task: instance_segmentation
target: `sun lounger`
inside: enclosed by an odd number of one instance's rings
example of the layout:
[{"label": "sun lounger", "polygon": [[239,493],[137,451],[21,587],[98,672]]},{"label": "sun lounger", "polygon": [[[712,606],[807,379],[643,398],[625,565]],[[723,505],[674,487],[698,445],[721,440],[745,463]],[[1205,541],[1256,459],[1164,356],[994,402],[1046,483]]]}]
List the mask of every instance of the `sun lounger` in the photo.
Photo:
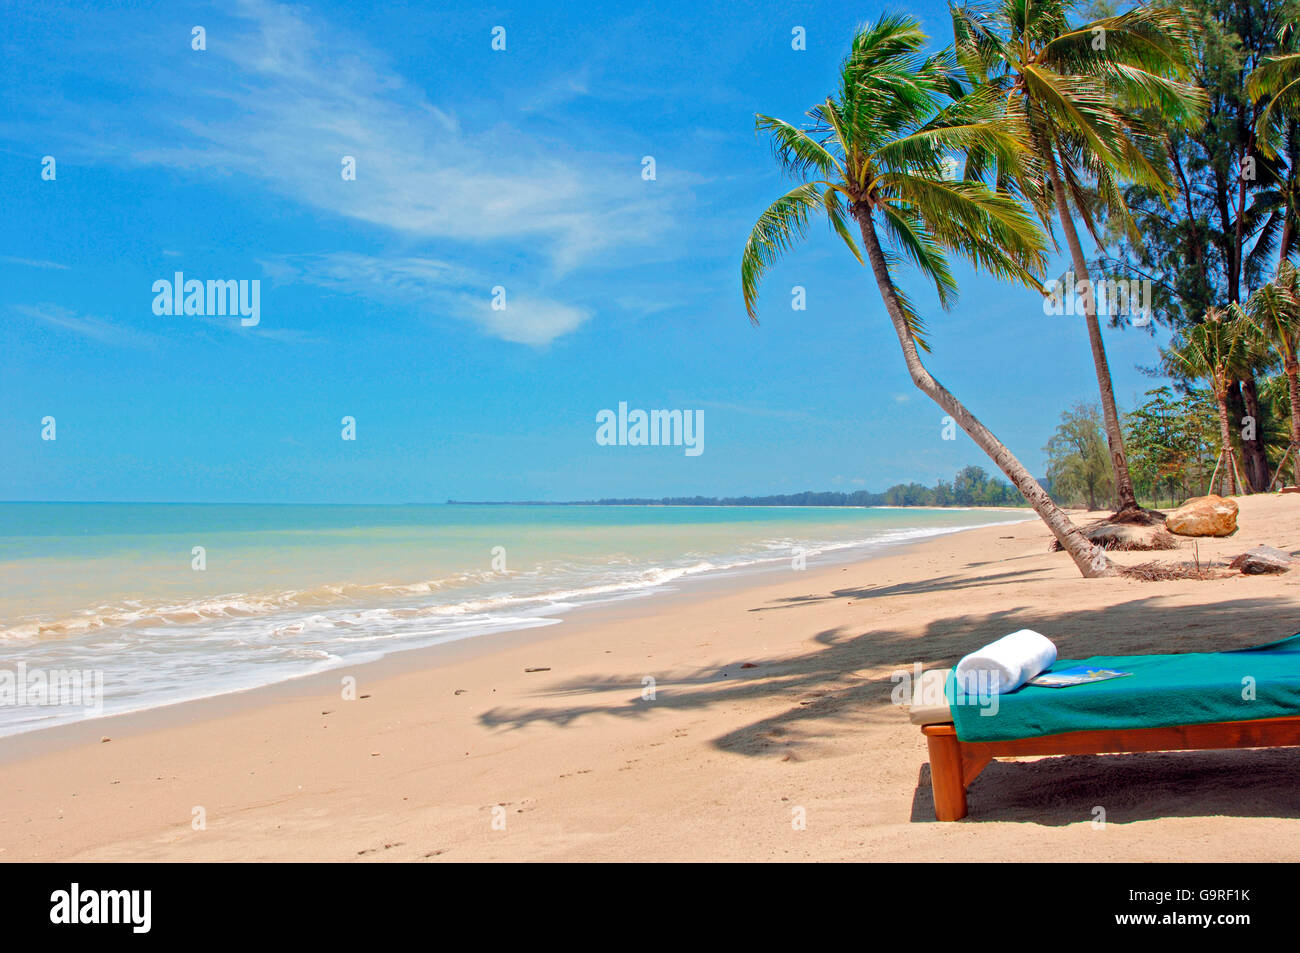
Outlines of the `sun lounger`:
[{"label": "sun lounger", "polygon": [[1057,661],[1054,670],[1083,665],[1133,673],[1125,677],[1057,689],[1028,685],[993,699],[961,696],[949,671],[929,671],[914,686],[910,718],[927,736],[936,818],[952,822],[967,815],[967,788],[992,759],[1004,757],[1300,746],[1300,634],[1296,637],[1240,651],[1170,655],[1117,656]]}]

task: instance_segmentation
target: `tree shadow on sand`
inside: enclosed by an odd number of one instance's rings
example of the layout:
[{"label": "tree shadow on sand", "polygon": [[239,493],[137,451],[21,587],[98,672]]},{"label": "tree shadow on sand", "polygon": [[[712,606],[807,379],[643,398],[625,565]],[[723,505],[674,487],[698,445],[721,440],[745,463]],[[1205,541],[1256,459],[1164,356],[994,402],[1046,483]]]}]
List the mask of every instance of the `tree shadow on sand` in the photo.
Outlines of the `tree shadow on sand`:
[{"label": "tree shadow on sand", "polygon": [[[1156,594],[1100,609],[1048,612],[1021,606],[984,614],[952,614],[916,631],[861,624],[824,630],[813,637],[816,647],[801,655],[773,658],[741,658],[725,665],[682,672],[646,671],[655,681],[655,700],[644,700],[642,680],[600,675],[563,681],[538,694],[550,702],[530,708],[493,708],[478,716],[484,727],[512,729],[540,723],[566,727],[594,718],[643,719],[656,709],[687,710],[730,709],[750,698],[787,702],[774,713],[713,738],[713,746],[732,755],[800,759],[850,752],[856,732],[864,725],[889,725],[920,734],[890,697],[897,683],[890,676],[923,661],[925,668],[949,667],[967,651],[1025,626],[1049,633],[1064,658],[1139,652],[1194,652],[1241,648],[1285,637],[1300,630],[1300,610],[1284,599],[1241,598],[1204,606],[1169,606]],[[1034,763],[993,763],[973,784],[970,793],[972,814],[979,820],[1028,820],[1051,825],[1090,820],[1093,806],[1104,806],[1110,822],[1179,815],[1300,816],[1300,794],[1294,783],[1300,749],[1065,757]],[[819,599],[854,599],[928,591],[916,586],[843,589]],[[913,810],[913,820],[933,820],[927,765],[922,768]],[[981,577],[985,584],[1006,583],[1011,573]]]},{"label": "tree shadow on sand", "polygon": [[753,608],[749,612],[765,612],[845,599],[863,599],[953,592],[965,589],[1001,585],[1014,582],[1026,582],[1049,569],[1038,568],[990,574],[971,578],[963,575],[953,575],[936,577],[922,581],[901,583],[889,586],[842,588],[823,595],[805,595],[778,599],[765,606]]}]

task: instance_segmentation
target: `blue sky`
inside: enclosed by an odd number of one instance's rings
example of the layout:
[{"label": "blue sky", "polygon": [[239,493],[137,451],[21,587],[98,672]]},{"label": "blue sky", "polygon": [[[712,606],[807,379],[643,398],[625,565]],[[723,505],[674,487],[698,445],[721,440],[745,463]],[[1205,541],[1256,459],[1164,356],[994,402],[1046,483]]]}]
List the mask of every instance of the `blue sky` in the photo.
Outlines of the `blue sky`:
[{"label": "blue sky", "polygon": [[[748,325],[739,293],[738,256],[755,217],[787,187],[752,126],[755,111],[795,119],[828,93],[855,26],[899,5],[832,3],[486,4],[286,5],[262,0],[227,5],[2,3],[0,52],[0,499],[383,502],[758,493],[931,482],[972,461],[993,469],[969,438],[941,441],[940,411],[912,387],[870,276],[822,226],[764,282],[759,329]],[[930,317],[932,371],[1037,473],[1059,412],[1097,392],[1081,318],[1046,317],[1036,294],[959,269],[961,300],[947,313],[907,273],[899,276]],[[260,280],[261,323],[243,328],[237,318],[154,315],[152,284],[179,271],[188,278]],[[596,413],[618,406],[704,410],[705,449],[597,446]],[[1118,400],[1126,408],[1155,383],[1136,369],[1155,362],[1156,339],[1131,330],[1106,332]],[[944,6],[908,4],[940,46],[949,39]],[[807,288],[807,311],[791,310],[792,286]],[[342,417],[356,418],[356,441],[340,439]],[[493,27],[506,27],[506,51],[491,50]],[[791,50],[793,27],[806,28],[807,50]],[[57,440],[41,440],[43,417],[56,418]],[[340,176],[342,156],[356,157],[355,181]],[[205,27],[206,51],[191,49],[193,26]],[[493,287],[506,288],[506,310],[491,309]],[[642,157],[654,156],[656,179],[642,179]],[[55,157],[56,179],[41,179],[45,155]]]}]

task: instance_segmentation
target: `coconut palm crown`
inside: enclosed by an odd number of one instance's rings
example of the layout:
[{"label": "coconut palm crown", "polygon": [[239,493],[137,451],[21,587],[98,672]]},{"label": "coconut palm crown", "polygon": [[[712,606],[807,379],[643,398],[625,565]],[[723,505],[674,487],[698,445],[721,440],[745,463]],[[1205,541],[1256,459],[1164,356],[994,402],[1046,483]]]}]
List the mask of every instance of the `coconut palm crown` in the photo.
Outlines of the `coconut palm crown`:
[{"label": "coconut palm crown", "polygon": [[1017,106],[1011,114],[1026,122],[1038,163],[1021,165],[1030,175],[999,167],[994,156],[972,151],[966,175],[981,179],[992,172],[1002,186],[1020,192],[1033,206],[1049,231],[1054,216],[1051,174],[1053,162],[1068,195],[1093,237],[1100,240],[1093,211],[1099,200],[1135,242],[1141,239],[1123,197],[1122,184],[1136,184],[1167,193],[1174,191],[1166,151],[1165,126],[1195,127],[1203,120],[1206,94],[1190,81],[1196,30],[1184,12],[1174,7],[1142,5],[1122,14],[1081,22],[1070,18],[1076,4],[1070,0],[1001,0],[995,5],[953,4],[955,52],[965,74],[977,90],[994,89]]},{"label": "coconut palm crown", "polygon": [[1300,119],[1300,52],[1295,50],[1300,40],[1300,30],[1296,22],[1287,22],[1278,33],[1278,41],[1284,52],[1264,57],[1248,78],[1246,90],[1252,99],[1261,101],[1263,106],[1256,124],[1256,138],[1262,151],[1268,156],[1276,155],[1278,142],[1286,119]]},{"label": "coconut palm crown", "polygon": [[1210,308],[1201,322],[1184,329],[1165,355],[1166,370],[1172,375],[1180,374],[1205,380],[1209,383],[1218,406],[1221,448],[1218,469],[1222,470],[1228,494],[1245,491],[1246,487],[1239,478],[1231,437],[1231,425],[1228,404],[1228,393],[1232,381],[1242,374],[1252,359],[1252,350],[1258,339],[1246,312],[1239,305],[1231,304],[1224,308]]},{"label": "coconut palm crown", "polygon": [[755,322],[760,281],[773,264],[807,234],[810,220],[821,215],[858,262],[869,265],[914,383],[949,414],[995,462],[1039,514],[1084,575],[1106,575],[1113,570],[1103,551],[1085,538],[1009,450],[928,372],[919,357],[924,325],[914,305],[897,288],[891,270],[908,261],[931,283],[942,305],[951,306],[958,292],[948,255],[957,255],[995,276],[1041,290],[1039,276],[1045,266],[1046,238],[1031,214],[1015,197],[953,174],[970,149],[995,158],[1003,167],[1017,170],[1030,154],[1023,124],[1008,120],[1000,97],[963,89],[952,50],[926,54],[926,38],[914,18],[889,14],[857,33],[833,94],[807,111],[807,121],[798,125],[762,114],[755,119],[758,132],[768,134],[779,166],[798,183],[760,215],[744,247],[741,264],[741,286],[747,313]]},{"label": "coconut palm crown", "polygon": [[[1293,471],[1300,470],[1300,272],[1292,262],[1284,259],[1279,266],[1277,274],[1273,280],[1257,289],[1246,302],[1245,312],[1263,343],[1270,347],[1282,361],[1291,413],[1291,430],[1289,447],[1284,459],[1291,458]],[[1277,473],[1279,478],[1283,468],[1280,462]]]},{"label": "coconut palm crown", "polygon": [[1064,231],[1076,278],[1082,283],[1084,310],[1120,510],[1141,517],[1130,475],[1087,263],[1075,226],[1071,203],[1098,244],[1097,206],[1138,245],[1142,239],[1123,198],[1124,183],[1146,186],[1160,194],[1173,193],[1164,128],[1197,125],[1205,107],[1204,92],[1183,80],[1190,74],[1193,30],[1186,15],[1172,8],[1143,5],[1122,14],[1080,23],[1071,16],[1076,4],[1067,0],[1001,0],[991,5],[964,3],[951,6],[957,58],[977,93],[994,93],[1006,100],[1008,115],[1024,123],[1035,161],[1008,168],[994,154],[971,149],[966,168],[967,178],[992,178],[1000,188],[1016,192],[1031,204],[1050,233],[1055,217]]}]

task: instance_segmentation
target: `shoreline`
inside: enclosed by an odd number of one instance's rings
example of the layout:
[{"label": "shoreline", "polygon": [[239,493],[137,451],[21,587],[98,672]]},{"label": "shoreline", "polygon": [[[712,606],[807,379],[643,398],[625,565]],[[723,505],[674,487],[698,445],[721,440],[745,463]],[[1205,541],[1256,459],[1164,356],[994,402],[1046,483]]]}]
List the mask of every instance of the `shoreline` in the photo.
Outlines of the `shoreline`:
[{"label": "shoreline", "polygon": [[[228,697],[234,698],[305,680],[329,678],[342,669],[362,669],[408,653],[426,653],[427,664],[435,664],[443,650],[471,642],[491,641],[502,636],[529,633],[539,637],[563,627],[575,613],[582,617],[625,603],[660,599],[683,591],[705,593],[716,587],[725,590],[752,585],[789,562],[789,554],[755,557],[744,563],[712,567],[699,572],[686,571],[666,582],[604,593],[565,592],[556,596],[560,605],[548,606],[542,596],[520,597],[525,602],[524,615],[536,621],[530,624],[485,620],[475,629],[432,644],[375,649],[376,655],[355,659],[339,658],[322,668],[242,687],[220,688],[186,698],[163,700],[93,717],[59,722],[0,734],[0,740],[93,725],[113,719]],[[828,545],[813,557],[822,566],[835,566],[881,558],[915,544],[974,529],[1020,525],[1021,519],[954,527],[905,529],[903,539],[888,538]],[[4,750],[0,744],[0,761]]]},{"label": "shoreline", "polygon": [[[971,788],[972,820],[945,826],[930,821],[925,742],[889,699],[893,671],[941,665],[1017,627],[1039,628],[1070,658],[1118,652],[1193,651],[1258,644],[1300,629],[1300,584],[1283,576],[1147,583],[1126,579],[1082,580],[1062,554],[1047,553],[1048,533],[1034,520],[922,538],[851,563],[693,581],[650,599],[625,599],[569,613],[562,623],[418,649],[255,689],[0,738],[0,859],[158,860],[823,859],[1232,859],[1245,850],[1262,859],[1300,859],[1293,778],[1300,754],[1291,749],[1049,759],[1050,764],[992,765]],[[1244,499],[1237,538],[1199,541],[1201,560],[1225,558],[1258,542],[1300,549],[1300,505],[1281,497]],[[1104,835],[1093,832],[1091,808],[1100,802],[1112,818]],[[340,700],[340,678],[356,675],[358,701]],[[1180,554],[1120,553],[1125,563]],[[806,808],[806,828],[792,829],[792,808]]]}]

